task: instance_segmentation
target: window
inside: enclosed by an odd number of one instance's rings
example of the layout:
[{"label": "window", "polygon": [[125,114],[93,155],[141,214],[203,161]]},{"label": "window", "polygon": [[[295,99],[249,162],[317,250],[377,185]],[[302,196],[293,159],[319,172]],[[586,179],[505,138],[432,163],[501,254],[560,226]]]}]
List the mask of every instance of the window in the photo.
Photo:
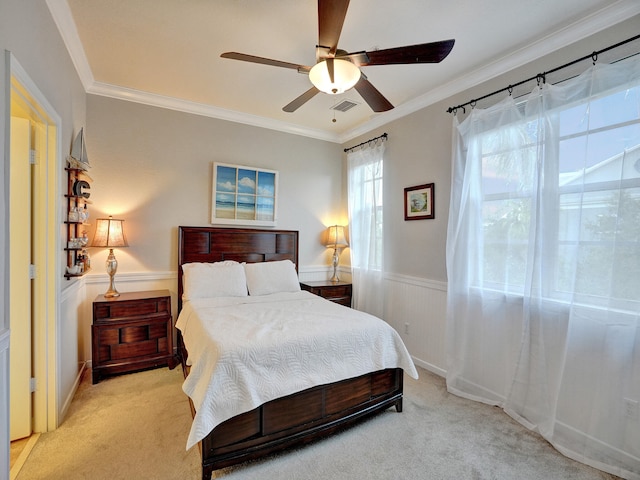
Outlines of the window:
[{"label": "window", "polygon": [[370,225],[371,231],[369,237],[373,241],[369,248],[368,264],[370,269],[382,270],[383,230],[383,163],[381,159],[379,161],[359,166],[362,182],[362,194],[364,204],[360,210],[354,213],[355,217],[366,215],[370,216],[370,220],[363,223]]},{"label": "window", "polygon": [[[526,269],[534,250],[530,242],[540,242],[544,252],[541,271],[544,294],[561,299],[572,293],[582,296],[584,302],[597,303],[600,295],[621,300],[637,300],[640,289],[640,117],[637,107],[640,96],[640,86],[630,89],[608,94],[594,100],[563,108],[539,120],[523,120],[481,135],[479,144],[482,154],[481,176],[483,248],[482,257],[483,286],[519,293],[525,288]],[[544,149],[544,166],[538,170],[539,148]],[[538,142],[537,136],[551,132],[549,141]],[[534,237],[529,234],[534,230],[538,232]],[[536,222],[538,229],[530,228]]]},{"label": "window", "polygon": [[586,463],[618,473],[638,471],[637,441],[628,438],[629,422],[612,420],[611,412],[620,411],[621,400],[638,391],[638,352],[640,305],[640,55],[612,64],[593,65],[580,75],[559,84],[537,86],[520,106],[510,96],[486,109],[476,109],[460,124],[454,116],[453,171],[447,242],[447,386],[450,392],[502,406],[514,419],[537,432],[564,453]]},{"label": "window", "polygon": [[350,152],[347,157],[348,169],[348,201],[350,246],[353,288],[353,304],[354,308],[382,317],[384,313],[383,290],[383,252],[384,248],[383,229],[383,158],[385,147],[385,141],[372,145],[368,145]]}]

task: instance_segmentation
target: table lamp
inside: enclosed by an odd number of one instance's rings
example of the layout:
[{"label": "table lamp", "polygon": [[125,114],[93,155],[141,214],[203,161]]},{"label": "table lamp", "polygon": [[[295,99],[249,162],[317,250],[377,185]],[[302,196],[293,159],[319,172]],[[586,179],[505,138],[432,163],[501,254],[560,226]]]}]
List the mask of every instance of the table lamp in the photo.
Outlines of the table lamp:
[{"label": "table lamp", "polygon": [[330,280],[331,282],[336,283],[340,281],[337,272],[339,261],[339,249],[349,246],[345,236],[344,227],[339,225],[327,227],[325,247],[334,249],[333,256],[333,275]]},{"label": "table lamp", "polygon": [[118,219],[113,219],[111,215],[109,218],[100,218],[96,220],[96,230],[91,247],[105,247],[110,249],[109,254],[105,263],[107,272],[110,278],[110,284],[108,289],[104,296],[106,298],[117,297],[121,294],[115,289],[114,279],[118,264],[112,248],[125,247],[129,247],[124,234],[123,224],[124,220]]}]

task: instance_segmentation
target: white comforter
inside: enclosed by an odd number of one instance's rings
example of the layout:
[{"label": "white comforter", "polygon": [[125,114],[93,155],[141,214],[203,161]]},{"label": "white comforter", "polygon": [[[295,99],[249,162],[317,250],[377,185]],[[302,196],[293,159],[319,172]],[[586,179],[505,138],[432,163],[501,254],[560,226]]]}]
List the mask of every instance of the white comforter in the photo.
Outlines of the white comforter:
[{"label": "white comforter", "polygon": [[234,416],[251,410],[268,401],[318,385],[326,384],[387,368],[399,367],[416,379],[417,371],[402,341],[396,331],[383,321],[371,315],[341,306],[305,291],[254,297],[233,297],[197,299],[186,302],[176,324],[181,331],[189,354],[190,372],[183,385],[183,390],[193,401],[196,413],[187,442],[188,450],[219,424]]}]

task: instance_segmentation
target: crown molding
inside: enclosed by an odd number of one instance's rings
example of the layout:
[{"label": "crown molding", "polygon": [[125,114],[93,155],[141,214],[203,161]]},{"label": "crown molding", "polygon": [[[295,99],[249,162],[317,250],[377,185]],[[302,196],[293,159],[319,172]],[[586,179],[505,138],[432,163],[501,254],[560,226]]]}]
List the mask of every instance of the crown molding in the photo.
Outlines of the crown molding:
[{"label": "crown molding", "polygon": [[103,83],[95,81],[66,0],[45,0],[49,9],[68,50],[81,81],[87,93],[149,105],[278,131],[336,143],[343,144],[357,137],[505,73],[553,52],[564,46],[574,43],[640,13],[640,3],[636,0],[619,0],[604,8],[512,53],[443,85],[435,88],[414,100],[396,107],[390,111],[375,115],[369,120],[354,128],[339,134],[319,129],[312,129],[290,123],[175,98]]},{"label": "crown molding", "polygon": [[331,142],[339,143],[339,138],[337,134],[318,129],[312,129],[289,123],[217,107],[209,105],[127,88],[99,82],[93,82],[91,86],[86,89],[87,93],[149,105],[228,121],[308,137]]}]

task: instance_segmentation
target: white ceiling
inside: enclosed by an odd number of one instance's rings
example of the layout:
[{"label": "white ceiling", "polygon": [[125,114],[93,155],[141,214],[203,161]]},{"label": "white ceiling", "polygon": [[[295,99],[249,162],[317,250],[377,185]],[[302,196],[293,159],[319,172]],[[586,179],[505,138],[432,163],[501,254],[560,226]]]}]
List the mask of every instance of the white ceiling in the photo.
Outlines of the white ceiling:
[{"label": "white ceiling", "polygon": [[[454,38],[456,42],[451,54],[440,64],[373,66],[362,68],[370,80],[397,108],[375,115],[354,89],[337,97],[321,93],[293,113],[282,112],[282,107],[311,87],[307,76],[292,70],[220,58],[221,52],[234,51],[305,65],[314,65],[317,39],[317,3],[311,0],[46,0],[88,92],[141,102],[338,142],[342,142],[511,69],[640,13],[639,0],[394,0],[351,0],[338,47],[348,51],[382,49]],[[345,98],[360,104],[347,112],[334,112],[331,107]]]}]

